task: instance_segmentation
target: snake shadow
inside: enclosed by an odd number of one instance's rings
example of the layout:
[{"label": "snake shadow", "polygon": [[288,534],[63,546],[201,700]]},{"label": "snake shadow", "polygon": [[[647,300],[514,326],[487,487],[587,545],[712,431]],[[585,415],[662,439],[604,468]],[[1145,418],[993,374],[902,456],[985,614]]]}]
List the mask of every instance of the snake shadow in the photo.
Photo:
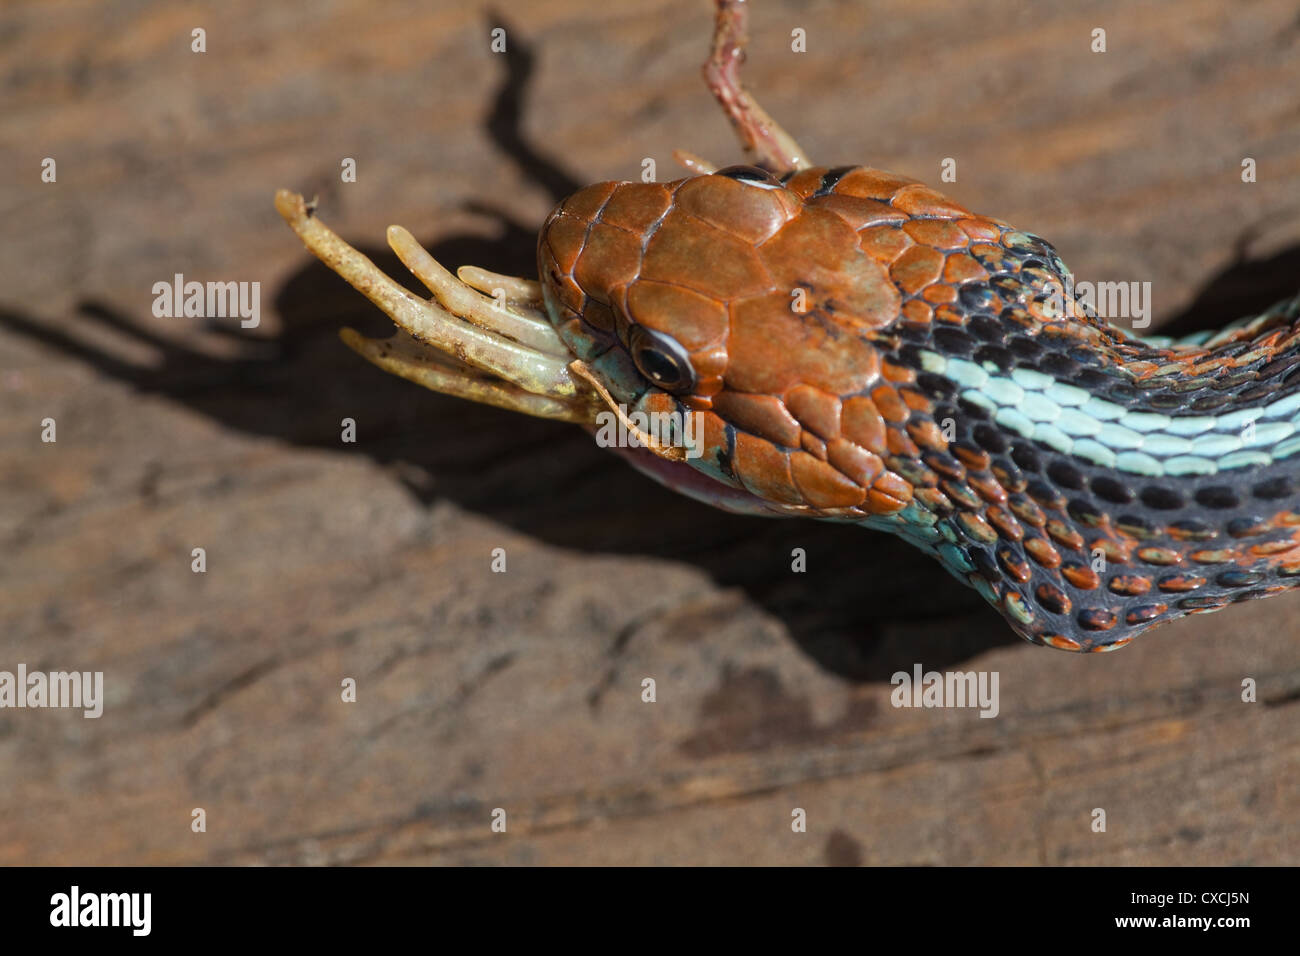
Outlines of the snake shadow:
[{"label": "snake shadow", "polygon": [[[149,367],[130,364],[16,311],[0,311],[0,323],[84,361],[144,394],[160,395],[238,431],[341,454],[365,453],[424,504],[445,500],[552,545],[590,553],[647,556],[694,564],[723,588],[733,588],[784,624],[792,640],[823,669],[853,681],[883,681],[917,661],[942,669],[1019,639],[975,594],[949,577],[933,560],[892,537],[855,527],[814,521],[749,518],[720,512],[666,490],[597,446],[581,430],[427,392],[360,361],[336,336],[344,325],[378,337],[391,333],[391,323],[326,267],[310,258],[273,296],[283,332],[271,342],[233,329],[223,333],[249,346],[241,357],[218,357],[156,337],[108,302],[84,301],[80,313],[119,334],[150,343],[162,359]],[[1236,262],[1204,285],[1189,308],[1160,327],[1189,331],[1261,309],[1285,295],[1297,274],[1300,244],[1267,259]],[[526,274],[532,268],[535,236],[523,226],[503,217],[499,239],[451,235],[427,246],[445,264],[475,263],[500,272]],[[383,247],[359,247],[386,272],[419,290],[397,258]],[[340,421],[347,416],[358,422],[358,443],[339,442]],[[807,573],[791,572],[792,551],[806,552]],[[1239,300],[1231,293],[1256,290]]]},{"label": "snake shadow", "polygon": [[[854,527],[813,521],[746,518],[720,512],[666,490],[597,446],[576,428],[429,393],[366,364],[342,345],[336,334],[345,325],[377,338],[391,334],[392,324],[332,272],[304,252],[304,264],[273,295],[282,326],[275,339],[229,327],[211,329],[240,347],[219,358],[197,347],[158,338],[112,303],[88,298],[78,305],[83,317],[113,333],[151,345],[160,360],[147,368],[129,363],[21,312],[0,310],[0,323],[83,361],[145,394],[163,396],[234,430],[343,454],[365,453],[424,504],[444,499],[555,546],[603,554],[649,556],[692,563],[722,587],[735,589],[784,624],[793,641],[823,669],[854,681],[881,681],[919,661],[941,669],[1019,639],[976,594],[947,576],[934,561],[892,537]],[[506,58],[506,75],[484,123],[495,144],[557,201],[583,185],[520,135],[520,119],[533,53],[517,38]],[[1251,310],[1251,299],[1294,284],[1300,253],[1300,245],[1264,262],[1243,260],[1208,282],[1191,308],[1168,324],[1186,332],[1212,318],[1215,325]],[[535,272],[535,230],[488,205],[465,206],[498,222],[498,236],[445,235],[425,246],[449,267],[471,263],[504,273],[526,275]],[[389,249],[358,245],[385,272],[425,295]],[[358,422],[357,444],[339,442],[340,421],[348,416]],[[795,548],[806,552],[807,572],[790,569]]]},{"label": "snake shadow", "polygon": [[[852,680],[880,681],[918,661],[940,668],[1017,639],[995,613],[923,555],[889,536],[854,527],[813,521],[752,518],[723,513],[667,490],[600,448],[580,429],[431,393],[367,364],[341,344],[337,331],[347,325],[376,338],[391,334],[392,323],[333,273],[312,258],[274,294],[282,325],[280,335],[270,340],[229,327],[215,331],[242,346],[232,358],[152,335],[145,324],[106,301],[80,302],[80,317],[115,335],[150,345],[159,359],[147,366],[129,362],[56,326],[11,309],[0,309],[0,324],[81,361],[143,394],[164,397],[236,431],[339,454],[366,454],[425,506],[443,499],[551,545],[588,553],[650,557],[693,563],[724,588],[735,588],[784,624],[792,639],[824,669]],[[507,223],[500,241],[456,235],[426,246],[444,263],[474,263],[500,272],[528,273],[535,236]],[[415,284],[391,251],[362,245],[358,248],[389,274]],[[357,422],[356,444],[340,442],[340,422],[347,417]],[[795,548],[806,552],[807,572],[790,570]]]},{"label": "snake shadow", "polygon": [[1217,329],[1237,319],[1260,314],[1275,304],[1300,292],[1300,245],[1287,247],[1268,257],[1250,257],[1243,243],[1238,245],[1234,260],[1200,290],[1186,308],[1161,325],[1159,333],[1179,337],[1206,330]]}]

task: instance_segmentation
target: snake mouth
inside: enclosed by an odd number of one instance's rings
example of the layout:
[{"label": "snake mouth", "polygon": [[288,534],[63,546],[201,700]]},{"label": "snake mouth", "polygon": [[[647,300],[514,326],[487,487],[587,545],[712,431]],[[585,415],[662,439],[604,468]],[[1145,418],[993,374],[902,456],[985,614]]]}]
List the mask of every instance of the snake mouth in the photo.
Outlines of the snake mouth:
[{"label": "snake mouth", "polygon": [[451,274],[401,226],[390,226],[387,241],[404,265],[431,291],[433,299],[420,299],[393,280],[370,259],[344,241],[314,215],[314,206],[300,195],[281,188],[274,197],[277,210],[313,254],[386,313],[399,328],[389,339],[369,339],[349,327],[339,331],[344,344],[378,367],[434,391],[543,418],[573,422],[593,430],[609,403],[581,362],[577,362],[548,319],[543,305],[541,285],[535,281],[502,275],[468,265]]}]

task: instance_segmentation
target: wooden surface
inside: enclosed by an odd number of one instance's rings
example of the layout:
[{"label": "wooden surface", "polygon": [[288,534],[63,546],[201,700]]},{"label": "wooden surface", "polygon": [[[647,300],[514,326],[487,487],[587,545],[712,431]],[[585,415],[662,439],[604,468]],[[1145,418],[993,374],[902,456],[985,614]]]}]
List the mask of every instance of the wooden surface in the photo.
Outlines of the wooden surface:
[{"label": "wooden surface", "polygon": [[[506,56],[489,53],[487,5],[419,1],[288,4],[17,3],[0,9],[0,668],[103,670],[107,701],[99,721],[64,711],[0,711],[0,863],[723,863],[894,864],[1295,863],[1300,860],[1300,594],[1161,627],[1115,655],[1076,656],[1021,644],[978,599],[900,543],[857,529],[723,516],[657,488],[572,429],[431,395],[363,364],[336,339],[341,324],[380,334],[387,321],[308,256],[271,208],[276,186],[319,194],[321,217],[396,273],[382,230],[400,221],[447,263],[529,272],[535,226],[564,191],[593,180],[637,177],[647,156],[670,178],[673,146],[729,162],[740,157],[697,76],[710,20],[704,0],[553,0],[510,7]],[[1069,3],[771,2],[756,4],[748,75],[758,94],[819,162],[865,162],[935,182],[945,156],[958,160],[957,200],[1050,238],[1081,278],[1153,282],[1157,324],[1219,325],[1300,286],[1300,21],[1290,0]],[[1000,673],[1001,714],[891,708],[889,676],[914,665]],[[186,279],[261,282],[262,327],[151,316],[153,282]],[[339,183],[341,158],[357,159],[358,182]],[[1242,157],[1258,160],[1259,182],[1240,182]],[[1107,29],[1108,53],[1089,52],[1092,28]],[[44,156],[57,159],[58,183],[39,181]],[[794,547],[807,549],[808,573],[790,573]],[[808,53],[790,52],[792,28],[807,30]],[[193,27],[207,30],[207,53],[189,52]],[[490,573],[491,549],[506,549],[508,572]],[[193,547],[207,549],[207,573],[190,572]],[[808,811],[808,833],[790,832],[794,807]],[[359,441],[340,442],[342,418],[356,419]],[[640,702],[642,678],[657,680],[657,703]],[[57,443],[39,441],[44,417],[57,419]],[[1259,702],[1240,701],[1242,679],[1258,681]],[[358,681],[357,703],[339,699],[345,677]],[[193,808],[207,811],[207,832],[190,832]],[[489,830],[496,807],[507,810],[507,833]],[[1092,832],[1092,809],[1107,810],[1107,832]]]}]

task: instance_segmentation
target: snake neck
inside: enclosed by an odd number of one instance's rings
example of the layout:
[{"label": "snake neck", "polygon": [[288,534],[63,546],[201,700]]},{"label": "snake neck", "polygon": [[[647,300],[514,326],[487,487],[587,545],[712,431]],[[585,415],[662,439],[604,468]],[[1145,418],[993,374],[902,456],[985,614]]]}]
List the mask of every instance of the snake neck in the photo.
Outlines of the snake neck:
[{"label": "snake neck", "polygon": [[[1215,334],[1172,342],[1127,337],[1086,310],[1072,322],[1023,322],[979,310],[979,289],[963,293],[973,306],[962,326],[938,328],[900,322],[889,360],[910,370],[930,405],[924,417],[947,438],[947,450],[895,455],[886,462],[913,485],[913,501],[898,514],[869,516],[861,523],[897,533],[936,556],[953,575],[973,586],[1029,640],[1070,649],[1112,650],[1156,623],[1275,593],[1300,582],[1300,468],[1300,341],[1297,337],[1300,295]],[[1020,303],[1042,301],[1042,280],[1021,288]],[[1044,242],[1038,254],[1054,276],[1065,270]]]}]

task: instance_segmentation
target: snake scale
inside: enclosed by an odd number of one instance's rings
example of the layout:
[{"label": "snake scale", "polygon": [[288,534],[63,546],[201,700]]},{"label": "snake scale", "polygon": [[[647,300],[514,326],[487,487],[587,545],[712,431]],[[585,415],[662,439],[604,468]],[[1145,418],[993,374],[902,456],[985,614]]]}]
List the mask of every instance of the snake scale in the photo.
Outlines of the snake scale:
[{"label": "snake scale", "polygon": [[545,222],[538,240],[539,283],[465,267],[453,278],[401,229],[390,228],[390,244],[435,295],[432,302],[410,295],[320,223],[299,196],[281,191],[276,205],[312,251],[393,317],[402,331],[380,342],[346,331],[345,342],[382,367],[438,391],[581,424],[595,433],[600,413],[694,416],[702,438],[695,458],[646,435],[645,448],[625,451],[633,463],[669,486],[728,510],[848,521],[895,534],[930,554],[1001,613],[1015,631],[1031,642],[1073,651],[1116,650],[1153,625],[1285,591],[1300,580],[1300,295],[1212,335],[1171,342],[1138,338],[1100,319],[1086,302],[1064,296],[1073,280],[1055,248],[1043,239],[968,210],[917,180],[861,166],[815,167],[739,84],[746,16],[743,0],[719,0],[713,48],[704,74],[755,164],[720,168],[685,153],[678,157],[695,174],[672,182],[604,182],[565,199]]}]

